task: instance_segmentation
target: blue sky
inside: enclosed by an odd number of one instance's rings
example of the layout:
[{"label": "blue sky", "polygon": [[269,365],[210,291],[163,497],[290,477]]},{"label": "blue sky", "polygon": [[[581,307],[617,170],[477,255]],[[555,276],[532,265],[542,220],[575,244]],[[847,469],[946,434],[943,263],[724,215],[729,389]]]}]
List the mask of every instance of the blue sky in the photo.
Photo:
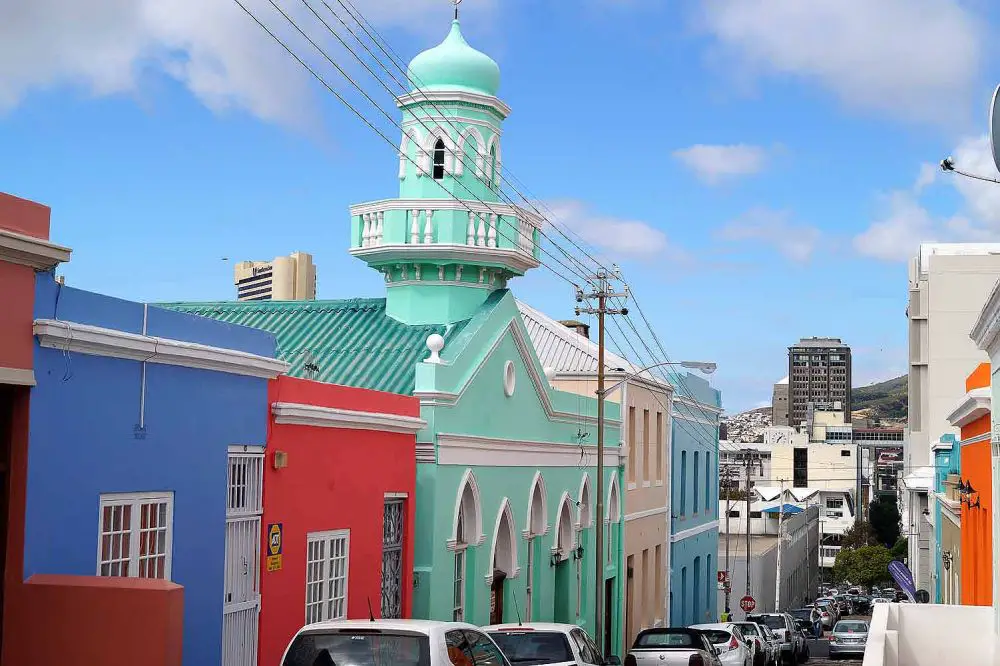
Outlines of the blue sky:
[{"label": "blue sky", "polygon": [[[503,72],[500,95],[513,109],[504,134],[505,168],[602,256],[618,262],[672,358],[717,360],[716,383],[730,412],[763,404],[784,372],[786,347],[804,335],[840,336],[855,349],[855,385],[905,372],[906,261],[921,240],[994,240],[1000,233],[1000,189],[943,176],[935,166],[947,154],[971,171],[994,173],[985,140],[986,106],[1000,74],[994,40],[1000,13],[984,0],[707,0],[700,2],[464,0],[463,31],[472,45],[496,58]],[[0,26],[0,189],[53,207],[53,240],[74,248],[74,258],[62,271],[75,286],[138,300],[207,300],[233,297],[231,259],[266,259],[300,249],[315,254],[321,298],[381,295],[381,278],[347,255],[349,204],[396,195],[398,164],[391,149],[299,68],[230,0],[92,0],[84,10],[71,0],[37,0]],[[451,8],[445,0],[354,0],[404,60],[440,41],[447,32]],[[519,297],[557,317],[571,316],[574,298],[566,284],[541,269],[511,284]],[[306,57],[396,142],[397,130],[362,100],[320,57]],[[330,52],[392,114],[392,99],[343,50]],[[246,3],[304,55],[309,50],[265,0]],[[300,0],[279,1],[309,33],[332,42]]]}]

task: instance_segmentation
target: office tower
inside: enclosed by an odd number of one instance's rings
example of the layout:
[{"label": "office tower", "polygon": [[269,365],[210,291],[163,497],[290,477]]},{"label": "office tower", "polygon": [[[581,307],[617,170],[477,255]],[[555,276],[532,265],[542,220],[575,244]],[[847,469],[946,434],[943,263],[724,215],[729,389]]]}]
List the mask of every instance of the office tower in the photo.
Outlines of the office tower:
[{"label": "office tower", "polygon": [[243,301],[262,300],[314,300],[316,296],[316,271],[310,254],[302,252],[295,252],[290,255],[265,262],[245,261],[236,264],[234,271],[234,280],[237,291],[237,300]]},{"label": "office tower", "polygon": [[807,419],[809,403],[833,406],[839,402],[839,409],[849,416],[851,412],[851,349],[838,338],[811,337],[802,339],[795,345],[789,347],[788,357],[789,383],[788,411],[789,425],[797,426]]}]

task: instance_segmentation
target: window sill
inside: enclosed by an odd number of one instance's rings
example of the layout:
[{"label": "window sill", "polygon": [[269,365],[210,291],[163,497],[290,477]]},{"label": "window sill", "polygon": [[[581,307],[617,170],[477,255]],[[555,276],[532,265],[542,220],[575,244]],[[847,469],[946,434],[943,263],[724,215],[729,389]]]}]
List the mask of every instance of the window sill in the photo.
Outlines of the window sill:
[{"label": "window sill", "polygon": [[654,485],[657,487],[663,487],[664,485],[664,481],[662,480],[657,480]]},{"label": "window sill", "polygon": [[649,481],[645,481],[641,484],[643,488],[647,488],[651,487],[651,483]]},{"label": "window sill", "polygon": [[627,484],[627,490],[634,490],[637,488],[637,484],[635,482],[631,482]]}]

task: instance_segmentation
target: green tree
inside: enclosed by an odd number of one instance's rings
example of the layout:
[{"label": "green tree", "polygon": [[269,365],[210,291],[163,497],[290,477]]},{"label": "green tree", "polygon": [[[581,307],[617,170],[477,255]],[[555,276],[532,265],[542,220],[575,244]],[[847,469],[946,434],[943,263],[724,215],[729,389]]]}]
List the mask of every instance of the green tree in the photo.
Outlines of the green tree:
[{"label": "green tree", "polygon": [[898,541],[900,534],[900,524],[901,518],[895,496],[881,496],[869,505],[869,520],[878,542],[888,548],[892,548]]},{"label": "green tree", "polygon": [[848,581],[853,584],[868,587],[872,585],[888,583],[891,579],[888,569],[888,565],[893,559],[892,555],[888,549],[881,545],[868,545],[858,548],[842,548],[836,558],[833,570],[834,579],[838,581]]},{"label": "green tree", "polygon": [[908,556],[908,539],[905,537],[900,537],[891,549],[891,553],[894,559],[905,560]]},{"label": "green tree", "polygon": [[870,524],[866,522],[857,522],[846,530],[841,539],[841,546],[844,548],[856,549],[864,546],[873,545],[878,542]]}]

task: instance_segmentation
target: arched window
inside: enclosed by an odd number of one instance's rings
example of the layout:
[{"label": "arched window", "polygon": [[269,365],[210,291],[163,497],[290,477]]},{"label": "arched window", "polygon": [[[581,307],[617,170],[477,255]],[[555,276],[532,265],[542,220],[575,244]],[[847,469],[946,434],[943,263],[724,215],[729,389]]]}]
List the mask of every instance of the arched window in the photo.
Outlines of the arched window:
[{"label": "arched window", "polygon": [[535,563],[537,558],[536,551],[539,547],[540,540],[538,537],[546,533],[547,523],[544,480],[540,472],[536,472],[530,491],[526,533],[527,537],[527,568],[525,582],[526,603],[525,608],[526,620],[530,622],[532,615],[536,570]]},{"label": "arched window", "polygon": [[432,178],[436,180],[441,180],[444,178],[445,170],[445,145],[443,140],[439,138],[434,145],[433,154]]},{"label": "arched window", "polygon": [[453,546],[454,553],[453,590],[453,621],[462,621],[465,616],[467,570],[467,547],[481,542],[481,510],[477,485],[471,470],[467,470],[462,482],[457,499],[454,527]]},{"label": "arched window", "polygon": [[496,145],[494,142],[490,149],[490,161],[491,187],[496,188],[499,181],[499,175],[497,171],[497,164]]}]

